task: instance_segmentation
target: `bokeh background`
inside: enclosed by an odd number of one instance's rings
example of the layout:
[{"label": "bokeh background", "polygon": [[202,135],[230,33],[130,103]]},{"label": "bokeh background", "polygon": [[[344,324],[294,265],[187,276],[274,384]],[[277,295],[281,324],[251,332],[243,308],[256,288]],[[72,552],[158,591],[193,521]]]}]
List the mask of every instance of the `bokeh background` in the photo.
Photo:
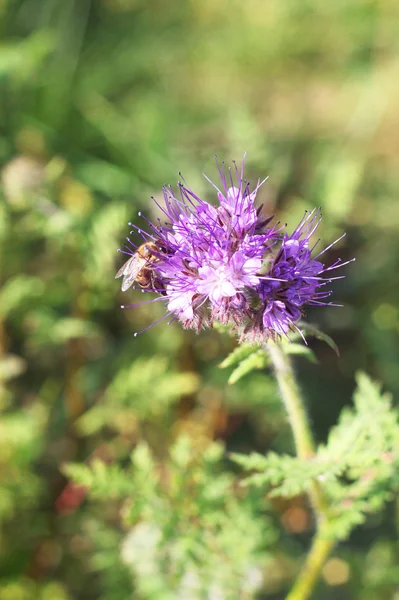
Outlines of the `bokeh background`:
[{"label": "bokeh background", "polygon": [[[176,182],[180,170],[192,187],[210,201],[214,192],[201,173],[216,181],[215,153],[227,162],[247,154],[247,178],[270,177],[258,195],[268,211],[293,228],[305,210],[320,205],[324,215],[321,233],[325,246],[346,230],[348,236],[328,253],[328,260],[357,258],[346,270],[347,279],[335,283],[335,297],[344,307],[312,310],[307,317],[335,339],[341,351],[340,359],[322,342],[309,341],[320,362],[315,366],[299,356],[296,365],[318,441],[323,441],[343,406],[350,402],[356,370],[365,370],[395,394],[399,388],[399,284],[399,4],[394,0],[182,0],[0,0],[0,167],[0,600],[24,600],[210,598],[283,598],[307,549],[313,526],[305,498],[274,503],[266,518],[272,520],[265,535],[275,550],[248,573],[248,588],[230,595],[177,593],[173,577],[152,551],[158,532],[153,518],[138,513],[126,526],[123,503],[107,478],[112,497],[95,499],[65,477],[65,463],[90,464],[93,458],[123,469],[133,449],[142,448],[136,472],[148,467],[150,447],[156,470],[163,472],[176,440],[185,439],[202,453],[215,439],[229,450],[292,450],[290,434],[269,373],[258,371],[231,387],[219,365],[235,341],[217,330],[198,335],[162,323],[135,339],[132,335],[163,315],[158,304],[122,311],[119,304],[140,299],[133,291],[122,295],[114,276],[122,261],[117,252],[139,210],[153,218],[152,195],[159,197],[162,184]],[[398,597],[398,509],[393,503],[353,534],[323,571],[319,599],[382,600]],[[246,547],[259,533],[267,519],[242,513],[240,502],[232,508],[227,546]],[[186,504],[195,516],[197,496],[172,497],[167,508],[161,500],[153,514],[176,520]],[[136,504],[147,481],[132,474],[131,504]],[[232,467],[222,458],[221,475],[229,477]],[[146,581],[159,578],[158,588],[148,591]],[[186,586],[192,574],[179,570]],[[222,571],[218,552],[211,560]]]}]

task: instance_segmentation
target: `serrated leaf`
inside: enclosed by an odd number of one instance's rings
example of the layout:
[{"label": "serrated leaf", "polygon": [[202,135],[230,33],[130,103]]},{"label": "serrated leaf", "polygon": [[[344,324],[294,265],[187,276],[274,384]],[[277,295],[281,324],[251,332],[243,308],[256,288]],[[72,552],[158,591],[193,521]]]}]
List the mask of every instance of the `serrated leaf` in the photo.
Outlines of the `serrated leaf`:
[{"label": "serrated leaf", "polygon": [[292,343],[286,342],[288,343],[284,343],[284,353],[291,355],[302,355],[306,358],[312,363],[317,364],[318,361],[316,356],[312,349],[302,344]]},{"label": "serrated leaf", "polygon": [[264,456],[257,453],[253,453],[248,456],[242,455],[232,455],[232,459],[243,467],[246,471],[259,471],[251,474],[242,481],[245,486],[251,485],[257,487],[262,487],[269,484],[273,489],[268,495],[275,496],[279,495],[289,497],[302,493],[308,490],[311,485],[313,480],[325,469],[325,465],[321,464],[314,460],[304,460],[288,455],[281,455],[271,452]]},{"label": "serrated leaf", "polygon": [[268,458],[265,456],[255,452],[253,452],[248,455],[243,454],[239,453],[230,453],[229,456],[235,463],[239,465],[246,470],[259,470],[266,469],[268,465]]},{"label": "serrated leaf", "polygon": [[392,408],[390,396],[381,392],[381,386],[372,381],[367,375],[361,373],[356,376],[358,385],[354,394],[354,407],[344,407],[338,423],[331,432],[326,446],[320,446],[313,458],[306,460],[271,452],[265,456],[255,453],[248,455],[235,454],[230,457],[250,474],[243,480],[242,485],[258,488],[270,486],[269,497],[277,496],[288,497],[309,491],[314,481],[319,481],[331,503],[331,525],[337,538],[344,539],[354,527],[364,522],[368,513],[380,510],[399,487],[399,414]]},{"label": "serrated leaf", "polygon": [[240,362],[252,354],[258,351],[260,349],[249,344],[245,343],[238,346],[220,363],[219,368],[226,368],[234,365]]},{"label": "serrated leaf", "polygon": [[389,410],[391,403],[391,398],[389,394],[381,394],[381,384],[374,381],[366,374],[363,372],[357,372],[356,377],[357,387],[353,396],[355,407],[360,411],[368,411],[374,408],[384,408],[385,410]]},{"label": "serrated leaf", "polygon": [[335,342],[330,336],[323,332],[316,326],[310,323],[306,322],[299,322],[298,327],[302,330],[305,335],[309,334],[324,342],[333,349],[337,356],[340,356],[339,348]]},{"label": "serrated leaf", "polygon": [[259,349],[253,353],[245,359],[237,366],[228,379],[228,383],[232,385],[249,373],[254,370],[264,369],[268,365],[270,361],[268,356],[263,349]]},{"label": "serrated leaf", "polygon": [[122,469],[117,465],[107,464],[98,459],[94,459],[90,465],[78,463],[70,463],[62,466],[62,472],[66,474],[69,478],[77,484],[88,488],[91,495],[98,498],[120,498],[126,496],[134,491],[134,483],[132,478]]}]

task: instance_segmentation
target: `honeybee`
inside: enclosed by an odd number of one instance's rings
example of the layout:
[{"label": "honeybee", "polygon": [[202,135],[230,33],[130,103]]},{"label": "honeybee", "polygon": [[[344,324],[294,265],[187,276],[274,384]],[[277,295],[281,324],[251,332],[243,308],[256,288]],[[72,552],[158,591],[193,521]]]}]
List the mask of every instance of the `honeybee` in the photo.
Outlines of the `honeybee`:
[{"label": "honeybee", "polygon": [[123,292],[127,290],[133,285],[135,281],[143,288],[147,288],[153,286],[154,282],[154,274],[151,265],[159,261],[159,255],[162,250],[156,242],[146,242],[141,245],[134,254],[128,259],[117,273],[115,278],[123,277],[121,288]]}]

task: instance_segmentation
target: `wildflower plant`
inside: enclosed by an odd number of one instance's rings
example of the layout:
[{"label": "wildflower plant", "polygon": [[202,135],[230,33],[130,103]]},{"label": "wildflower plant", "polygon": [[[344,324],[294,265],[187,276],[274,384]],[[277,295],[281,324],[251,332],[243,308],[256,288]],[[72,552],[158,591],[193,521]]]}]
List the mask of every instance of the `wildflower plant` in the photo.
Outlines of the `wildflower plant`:
[{"label": "wildflower plant", "polygon": [[[199,330],[216,322],[228,325],[244,340],[261,343],[300,331],[298,324],[307,306],[333,305],[328,300],[331,293],[328,285],[336,278],[330,275],[345,264],[338,259],[335,263],[326,267],[319,259],[326,250],[314,253],[318,241],[312,245],[312,238],[321,223],[321,212],[316,209],[305,215],[292,233],[286,233],[284,227],[270,216],[264,216],[262,205],[257,205],[256,199],[259,189],[264,182],[259,180],[253,190],[244,178],[244,159],[239,170],[236,164],[226,172],[224,164],[218,166],[220,178],[219,186],[214,183],[218,205],[213,205],[202,199],[184,183],[178,182],[178,194],[169,186],[163,187],[164,205],[154,200],[165,218],[154,223],[148,221],[146,230],[132,224],[142,241],[137,244],[129,238],[122,252],[130,256],[129,262],[136,260],[137,270],[150,270],[152,275],[142,291],[158,294],[167,306],[167,317],[181,322],[185,328]],[[152,249],[148,256],[143,255],[143,245]],[[136,256],[143,257],[139,265]],[[117,277],[125,274],[122,268]]]},{"label": "wildflower plant", "polygon": [[[398,46],[393,23],[398,21],[399,2],[339,2],[327,13],[325,4],[293,2],[286,11],[280,0],[243,2],[226,12],[226,3],[214,1],[162,4],[117,0],[67,2],[60,0],[1,2],[2,109],[0,113],[0,592],[1,600],[141,600],[183,597],[220,600],[229,594],[238,600],[282,600],[303,566],[315,527],[306,495],[317,481],[328,498],[331,534],[339,543],[325,566],[313,599],[392,600],[398,595],[398,514],[394,501],[398,434],[396,404],[363,374],[350,401],[351,375],[362,364],[398,396],[399,286],[392,285],[399,268],[399,181],[396,156],[398,125],[396,110]],[[345,303],[344,308],[301,308],[302,316],[294,330],[280,335],[279,344],[301,380],[303,398],[316,441],[313,458],[298,458],[270,358],[262,340],[255,342],[236,327],[204,320],[199,335],[177,323],[166,326],[176,313],[140,337],[133,335],[169,311],[167,297],[159,292],[119,291],[121,280],[113,280],[124,259],[115,250],[122,245],[129,220],[153,234],[137,213],[166,222],[149,198],[166,182],[174,183],[173,162],[177,160],[191,187],[218,210],[217,192],[196,177],[194,156],[213,145],[219,156],[233,157],[237,146],[252,149],[244,170],[254,192],[257,175],[271,177],[257,192],[254,207],[266,202],[260,214],[288,222],[269,254],[276,255],[283,234],[292,234],[306,208],[321,205],[323,220],[314,236],[324,238],[311,256],[328,267],[338,257],[356,257],[358,263],[329,273],[347,278],[327,286],[335,291],[328,301]],[[204,503],[197,480],[202,478],[204,488],[219,485],[225,474],[231,481],[218,499]],[[183,433],[190,438],[194,453],[187,466],[173,457]],[[310,337],[315,335],[333,343],[308,321],[314,321],[339,341],[341,358]],[[211,468],[201,458],[214,439],[224,448]],[[71,463],[80,465],[82,485],[64,479],[62,465]],[[349,236],[316,259],[317,253],[342,233]],[[120,311],[119,305],[154,299],[154,304]],[[213,165],[205,173],[224,191]],[[147,448],[154,467],[147,468],[143,448]],[[157,578],[160,584],[152,596],[147,587]],[[155,269],[141,275],[152,284]],[[210,300],[199,309],[209,318]],[[139,246],[144,238],[134,233],[130,239]]]},{"label": "wildflower plant", "polygon": [[[257,203],[257,194],[264,180],[252,186],[244,179],[244,160],[240,168],[219,166],[220,184],[213,184],[216,199],[212,205],[198,196],[185,182],[178,183],[178,192],[164,186],[164,204],[156,203],[163,216],[154,223],[146,219],[146,228],[131,224],[135,237],[129,238],[122,251],[128,259],[116,276],[123,276],[122,290],[126,292],[133,283],[152,298],[128,306],[164,302],[165,316],[146,327],[143,332],[164,319],[197,332],[209,326],[231,334],[239,341],[220,367],[233,369],[228,383],[235,384],[257,370],[269,369],[275,376],[292,433],[296,454],[266,453],[230,453],[229,459],[242,470],[239,477],[222,472],[223,445],[175,435],[167,461],[158,459],[155,444],[138,443],[126,468],[106,464],[98,459],[87,465],[70,464],[66,469],[68,476],[99,499],[118,498],[122,503],[122,514],[127,533],[120,552],[142,598],[223,598],[255,598],[258,592],[273,593],[273,585],[265,575],[277,539],[269,517],[272,510],[269,500],[275,497],[287,499],[306,494],[313,512],[315,534],[307,557],[286,600],[306,600],[312,596],[328,557],[341,540],[347,539],[354,527],[362,524],[371,512],[379,511],[399,487],[399,420],[390,398],[365,374],[358,375],[353,407],[345,409],[324,444],[316,445],[290,357],[300,353],[315,363],[316,358],[306,341],[312,334],[338,350],[331,338],[305,319],[307,307],[338,306],[330,300],[333,281],[344,276],[338,270],[350,261],[328,261],[328,251],[342,236],[323,250],[315,236],[322,220],[318,208],[306,213],[293,230],[278,222]],[[107,408],[99,404],[79,420],[78,427],[90,434],[106,423],[138,438],[152,410],[161,415],[175,398],[177,385],[186,394],[197,394],[199,380],[176,374],[176,387],[169,389],[161,382],[167,381],[168,363],[155,357],[154,364],[159,364],[159,385],[155,391],[148,360],[133,370],[125,366],[110,393],[114,401]],[[127,409],[132,396],[141,400],[129,430]],[[265,395],[275,395],[274,384],[265,385]]]}]

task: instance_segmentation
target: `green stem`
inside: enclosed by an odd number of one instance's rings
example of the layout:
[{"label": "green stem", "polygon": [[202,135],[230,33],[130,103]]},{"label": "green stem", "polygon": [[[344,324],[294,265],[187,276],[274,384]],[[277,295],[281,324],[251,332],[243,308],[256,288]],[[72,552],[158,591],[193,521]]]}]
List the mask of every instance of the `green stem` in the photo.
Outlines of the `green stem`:
[{"label": "green stem", "polygon": [[307,459],[313,457],[315,452],[315,445],[307,417],[289,358],[284,352],[280,344],[271,342],[266,346],[273,363],[277,380],[279,385],[284,404],[287,411],[294,438],[297,454],[299,458]]},{"label": "green stem", "polygon": [[[307,460],[312,459],[315,455],[315,444],[300,392],[289,358],[284,351],[280,343],[269,342],[266,347],[271,358],[275,371],[276,376],[293,434],[297,456],[302,459]],[[323,490],[319,482],[315,479],[309,492],[309,496],[316,519],[318,531],[313,541],[311,549],[304,566],[292,590],[286,600],[308,600],[319,577],[323,566],[334,545],[334,540],[328,535],[329,517],[329,506]]]},{"label": "green stem", "polygon": [[308,555],[305,563],[292,589],[285,600],[305,600],[310,597],[320,575],[324,564],[332,550],[335,544],[334,539],[325,535],[323,531],[319,530],[313,540],[311,549]]}]

